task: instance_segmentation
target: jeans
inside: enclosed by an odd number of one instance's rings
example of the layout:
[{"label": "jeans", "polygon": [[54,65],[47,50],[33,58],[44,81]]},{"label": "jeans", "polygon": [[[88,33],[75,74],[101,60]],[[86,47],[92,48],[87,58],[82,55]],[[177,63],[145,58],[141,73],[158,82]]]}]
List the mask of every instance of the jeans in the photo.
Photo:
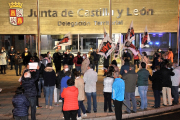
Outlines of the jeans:
[{"label": "jeans", "polygon": [[15,120],[28,120],[28,116],[14,116]]},{"label": "jeans", "polygon": [[172,86],[172,89],[171,87],[173,98],[174,96],[173,104],[178,104],[179,103],[178,99],[179,101],[179,93],[178,92],[179,86]]},{"label": "jeans", "polygon": [[88,108],[87,106],[87,111],[91,112],[91,96],[93,99],[93,111],[97,111],[97,103],[96,96],[96,92],[91,92],[93,93],[86,93],[87,98],[87,102]]},{"label": "jeans", "polygon": [[[130,93],[126,92],[125,93],[125,97],[126,103],[129,108],[131,108],[130,103],[130,99],[131,99],[133,106],[133,111],[136,112],[137,108],[137,106],[135,96],[135,92]],[[129,114],[131,112],[127,107],[126,109]]]},{"label": "jeans", "polygon": [[26,99],[30,100],[29,101],[31,109],[31,120],[36,120],[36,97],[30,97]]},{"label": "jeans", "polygon": [[78,113],[78,117],[81,117],[81,109],[84,115],[86,112],[83,102],[84,101],[78,101],[79,108]]},{"label": "jeans", "polygon": [[110,92],[104,92],[104,111],[107,111],[107,104],[110,112],[111,111],[112,111],[111,103],[111,99],[112,93]]},{"label": "jeans", "polygon": [[76,70],[81,72],[81,66],[76,66],[76,68],[75,66]]},{"label": "jeans", "polygon": [[57,63],[55,63],[56,72],[57,74],[60,70],[61,72],[61,64]]},{"label": "jeans", "polygon": [[[21,74],[22,66],[20,63],[19,65],[15,64],[16,75],[22,75]],[[19,69],[19,74],[18,73],[18,67]]]},{"label": "jeans", "polygon": [[73,69],[73,65],[68,65],[69,70],[71,71]]},{"label": "jeans", "polygon": [[41,84],[43,89],[44,95],[45,97],[45,94],[44,83],[44,79],[43,78],[39,78],[38,85],[38,90],[39,88],[38,95],[39,96],[41,96]]},{"label": "jeans", "polygon": [[[165,105],[167,105],[167,98],[168,96],[168,101],[169,105],[172,105],[172,99],[171,92],[171,88],[167,87],[162,87],[163,103]],[[166,95],[167,93],[167,97]]]},{"label": "jeans", "polygon": [[160,92],[162,91],[157,90],[153,90],[154,94],[155,102],[154,100],[155,105],[153,106],[157,107],[160,107],[160,103],[161,99]]},{"label": "jeans", "polygon": [[53,96],[54,90],[54,86],[44,86],[46,92],[45,93],[45,104],[48,105],[48,98],[49,100],[49,105],[52,106]]},{"label": "jeans", "polygon": [[15,63],[14,59],[12,59],[10,60],[11,68],[12,70],[13,68],[13,66]]},{"label": "jeans", "polygon": [[79,111],[75,110],[70,110],[72,111],[63,111],[64,116],[65,120],[70,120],[71,117],[71,120],[77,120],[76,116],[77,118],[77,112]]},{"label": "jeans", "polygon": [[140,95],[141,101],[141,107],[140,108],[142,109],[147,108],[147,94],[148,86],[138,86],[138,91]]},{"label": "jeans", "polygon": [[98,74],[98,62],[97,64],[93,64],[93,71],[95,68],[96,66],[96,71]]},{"label": "jeans", "polygon": [[120,101],[114,100],[115,112],[116,120],[122,120],[122,105],[123,101]]},{"label": "jeans", "polygon": [[60,89],[57,88],[57,105],[59,103],[60,97]]}]

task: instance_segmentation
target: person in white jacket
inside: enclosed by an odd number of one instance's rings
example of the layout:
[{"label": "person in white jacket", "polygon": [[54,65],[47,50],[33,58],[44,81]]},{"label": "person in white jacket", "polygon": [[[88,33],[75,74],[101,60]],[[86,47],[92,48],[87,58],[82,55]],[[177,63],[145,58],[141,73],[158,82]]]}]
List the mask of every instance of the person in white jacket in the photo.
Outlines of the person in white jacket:
[{"label": "person in white jacket", "polygon": [[6,57],[6,52],[3,51],[5,51],[3,47],[2,48],[0,52],[0,62],[1,70],[1,74],[3,74],[3,70],[4,70],[4,74],[6,74],[6,64],[7,66]]},{"label": "person in white jacket", "polygon": [[97,79],[98,75],[97,77],[97,71],[96,73],[93,69],[93,65],[91,64],[86,68],[88,69],[85,73],[83,79],[84,79],[85,87],[85,91],[87,98],[87,103],[88,107],[87,108],[86,113],[91,113],[91,96],[93,99],[93,110],[95,114],[97,111],[97,107],[96,92],[96,85]]},{"label": "person in white jacket", "polygon": [[171,90],[172,92],[173,98],[174,96],[173,104],[175,105],[179,103],[178,99],[179,101],[179,95],[178,91],[180,82],[180,73],[179,75],[180,71],[180,66],[178,67],[177,67],[172,71],[176,74],[173,76],[171,76],[172,86]]},{"label": "person in white jacket", "polygon": [[104,96],[104,112],[107,112],[107,106],[108,104],[109,112],[114,112],[112,110],[111,103],[112,89],[112,85],[114,81],[114,77],[113,79],[112,74],[111,72],[107,72],[107,76],[108,77],[104,78],[103,86],[104,84],[104,90],[103,88]]}]

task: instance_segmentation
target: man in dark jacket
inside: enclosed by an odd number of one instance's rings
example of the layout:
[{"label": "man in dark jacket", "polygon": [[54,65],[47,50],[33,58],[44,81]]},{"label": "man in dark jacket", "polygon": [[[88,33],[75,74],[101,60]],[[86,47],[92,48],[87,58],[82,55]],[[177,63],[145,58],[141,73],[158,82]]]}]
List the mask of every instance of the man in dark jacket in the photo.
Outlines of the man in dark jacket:
[{"label": "man in dark jacket", "polygon": [[30,72],[29,70],[25,70],[24,75],[22,77],[22,86],[25,90],[24,94],[25,94],[30,103],[31,109],[31,120],[36,120],[36,100],[37,92],[35,83],[37,79],[38,81],[39,75],[39,66],[36,71],[36,73],[34,77],[32,77]]},{"label": "man in dark jacket", "polygon": [[[125,82],[125,97],[126,103],[129,108],[131,108],[130,105],[130,98],[133,104],[133,111],[135,114],[137,106],[135,96],[135,91],[137,78],[138,77],[136,72],[135,74],[135,67],[131,65],[129,68],[129,69],[128,73],[126,69],[125,71],[124,69],[125,73],[122,77],[122,78]],[[131,111],[127,108],[125,112],[127,113],[131,113]]]},{"label": "man in dark jacket", "polygon": [[137,83],[138,87],[138,91],[140,95],[141,101],[141,106],[139,110],[144,110],[145,109],[146,111],[147,107],[147,98],[148,84],[149,72],[150,71],[146,70],[146,63],[142,62],[141,65],[142,69],[141,69],[137,72],[138,76],[138,82]]},{"label": "man in dark jacket", "polygon": [[[168,104],[171,105],[172,105],[172,101],[171,90],[172,84],[171,80],[171,76],[174,76],[174,72],[173,72],[167,68],[167,64],[163,63],[162,62],[162,67],[160,71],[161,71],[162,85],[162,89],[163,101],[163,105],[166,106],[167,106],[167,98],[168,96]],[[166,95],[167,93],[167,96]]]},{"label": "man in dark jacket", "polygon": [[73,59],[73,63],[75,64],[76,70],[81,72],[81,67],[83,60],[84,59],[80,56],[81,54],[82,53],[78,52],[76,57]]},{"label": "man in dark jacket", "polygon": [[125,74],[124,70],[127,70],[128,73],[129,69],[129,60],[127,59],[123,60],[125,61],[124,65],[122,66],[120,72],[121,76],[123,76],[124,72]]},{"label": "man in dark jacket", "polygon": [[62,56],[60,52],[59,52],[57,48],[56,51],[53,55],[53,61],[55,65],[56,71],[57,74],[60,70],[61,72],[61,64]]},{"label": "man in dark jacket", "polygon": [[27,48],[24,49],[26,50],[22,53],[23,63],[25,65],[27,65],[29,62],[32,56],[30,52],[29,52]]},{"label": "man in dark jacket", "polygon": [[70,71],[74,68],[73,67],[74,62],[73,64],[74,55],[73,54],[69,52],[68,57],[68,63],[69,69]]},{"label": "man in dark jacket", "polygon": [[13,65],[15,65],[14,57],[15,57],[16,52],[13,47],[12,45],[11,48],[8,53],[10,59],[11,69],[10,70],[14,69],[13,68]]},{"label": "man in dark jacket", "polygon": [[59,72],[59,73],[57,77],[56,83],[57,93],[57,102],[58,103],[54,104],[58,106],[59,104],[59,97],[61,86],[61,80],[64,76],[65,78],[65,72],[69,70],[68,66],[66,63],[63,67],[63,70]]},{"label": "man in dark jacket", "polygon": [[154,95],[155,100],[154,101],[154,106],[151,107],[155,108],[159,108],[160,106],[161,97],[160,94],[162,90],[162,76],[161,78],[162,74],[161,76],[160,66],[156,66],[155,68],[155,72],[153,74],[151,78],[151,76],[149,77],[152,82],[152,87]]}]

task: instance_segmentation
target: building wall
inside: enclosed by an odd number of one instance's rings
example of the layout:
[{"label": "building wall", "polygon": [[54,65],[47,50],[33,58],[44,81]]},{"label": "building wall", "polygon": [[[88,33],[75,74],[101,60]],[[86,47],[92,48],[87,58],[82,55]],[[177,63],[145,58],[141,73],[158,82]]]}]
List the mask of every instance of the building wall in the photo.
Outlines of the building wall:
[{"label": "building wall", "polygon": [[[108,0],[63,0],[40,0],[40,16],[42,11],[42,17],[40,17],[40,33],[43,35],[50,34],[48,35],[57,34],[65,34],[69,32],[73,34],[96,34],[103,33],[103,26],[108,30],[109,25],[107,24],[109,20],[108,11],[108,4],[109,4]],[[113,14],[112,20],[114,25],[112,27],[113,33],[126,33],[128,28],[130,25],[131,21],[133,21],[135,33],[143,33],[146,24],[149,32],[177,32],[178,14],[178,0],[149,0],[151,1],[145,0],[112,0],[112,4]],[[36,0],[19,0],[15,2],[23,3],[22,7],[24,14],[23,20],[23,24],[16,26],[10,24],[9,11],[10,8],[8,4],[15,1],[9,0],[0,0],[1,4],[0,5],[0,34],[37,34],[37,18],[30,15],[30,11],[36,11]],[[118,15],[118,11],[123,13]]]}]

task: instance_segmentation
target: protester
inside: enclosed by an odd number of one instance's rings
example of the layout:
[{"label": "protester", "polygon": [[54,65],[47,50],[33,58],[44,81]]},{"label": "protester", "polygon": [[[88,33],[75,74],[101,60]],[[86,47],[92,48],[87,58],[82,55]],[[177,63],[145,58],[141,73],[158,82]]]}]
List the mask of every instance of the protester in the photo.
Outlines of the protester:
[{"label": "protester", "polygon": [[81,67],[83,60],[84,59],[80,56],[81,54],[82,53],[78,52],[76,57],[73,59],[73,63],[75,63],[75,66],[76,70],[81,72]]},{"label": "protester", "polygon": [[148,85],[148,81],[149,75],[150,75],[148,70],[146,70],[146,63],[142,62],[141,63],[141,68],[137,73],[138,75],[138,79],[137,83],[138,87],[138,91],[141,99],[141,105],[139,110],[146,110],[147,108],[147,97]]},{"label": "protester", "polygon": [[22,77],[22,86],[25,90],[24,94],[25,94],[30,103],[31,109],[31,120],[36,120],[36,100],[37,92],[35,84],[35,81],[38,80],[39,76],[39,67],[38,65],[36,72],[34,73],[36,73],[34,77],[33,77],[28,69],[24,71],[24,73]]},{"label": "protester", "polygon": [[[137,68],[139,68],[139,56],[138,55],[134,55],[134,65],[137,65]],[[136,46],[135,50],[138,52],[140,51],[138,50]]]},{"label": "protester", "polygon": [[120,78],[119,77],[117,73],[115,71],[113,75],[115,80],[114,81],[112,87],[112,97],[114,104],[115,108],[115,112],[116,120],[122,120],[122,104],[124,100],[125,85],[124,81]]},{"label": "protester", "polygon": [[[83,77],[82,79],[80,75],[80,72],[77,71],[76,73],[75,71],[75,78],[76,76],[75,83],[75,87],[78,88],[78,103],[79,107],[78,114],[78,118],[76,119],[81,120],[83,116],[84,117],[86,117],[87,116],[85,107],[84,106],[83,102],[85,99],[84,83]],[[81,116],[81,109],[83,113],[82,116],[81,118]]]},{"label": "protester", "polygon": [[[56,78],[56,75],[54,70],[53,70],[51,62],[50,64],[49,62],[46,66],[45,70],[44,68],[43,77],[44,81],[45,95],[45,100],[46,108],[48,108],[48,104],[49,106],[49,109],[53,109],[52,105],[53,95]],[[48,98],[49,100],[49,104],[48,103]]]},{"label": "protester", "polygon": [[75,80],[75,73],[78,72],[76,69],[72,69],[71,78],[71,79]]},{"label": "protester", "polygon": [[159,108],[160,106],[161,97],[160,94],[162,90],[162,76],[161,78],[162,75],[160,70],[160,66],[156,66],[155,68],[155,72],[153,73],[152,78],[150,75],[150,79],[152,82],[152,87],[154,95],[155,100],[154,101],[154,106],[151,107],[155,108]]},{"label": "protester", "polygon": [[98,74],[98,68],[99,64],[97,63],[99,63],[100,55],[98,54],[99,50],[97,48],[94,58],[94,70],[96,66],[96,71]]},{"label": "protester", "polygon": [[23,62],[24,65],[27,65],[29,63],[30,59],[32,56],[30,52],[29,53],[28,48],[25,48],[25,50],[22,54]]},{"label": "protester", "polygon": [[144,62],[146,64],[146,68],[147,68],[149,63],[149,59],[146,52],[142,52],[141,63]]},{"label": "protester", "polygon": [[15,92],[15,94],[13,98],[12,102],[14,109],[11,111],[13,111],[13,115],[15,119],[16,120],[21,120],[19,119],[24,120],[28,120],[28,109],[30,104],[25,95],[24,94],[24,89],[22,87],[18,87]]},{"label": "protester", "polygon": [[61,64],[62,56],[60,52],[59,52],[57,48],[55,52],[53,55],[53,61],[55,65],[56,71],[57,74],[60,70],[61,72]]},{"label": "protester", "polygon": [[[16,55],[15,55],[14,60],[15,60],[15,70],[16,70],[16,76],[21,76],[21,70],[22,70],[23,59],[22,59],[22,56],[20,54],[18,50]],[[19,69],[19,72],[18,72],[18,69]],[[18,74],[19,73],[19,74]]]},{"label": "protester", "polygon": [[175,74],[174,76],[171,76],[172,86],[171,91],[172,89],[172,94],[174,99],[173,100],[173,104],[175,105],[179,104],[179,92],[178,92],[180,81],[180,67],[176,67],[172,72],[176,73]]},{"label": "protester", "polygon": [[68,64],[68,57],[67,53],[63,53],[63,65]]},{"label": "protester", "polygon": [[50,52],[47,52],[47,54],[44,54],[44,59],[48,60],[47,61],[47,63],[45,64],[53,62],[51,60],[51,56]]},{"label": "protester", "polygon": [[87,58],[87,54],[83,54],[83,60],[81,68],[82,75],[83,74],[87,71],[87,68],[90,63],[89,59]]},{"label": "protester", "polygon": [[10,61],[11,67],[10,71],[11,70],[13,69],[13,65],[15,65],[14,57],[15,57],[16,52],[13,46],[11,46],[11,47],[8,54],[9,54]]},{"label": "protester", "polygon": [[130,54],[126,48],[123,53],[122,58],[123,60],[128,59],[130,62],[132,58]]},{"label": "protester", "polygon": [[96,92],[96,88],[97,76],[97,72],[93,71],[93,66],[91,63],[88,67],[88,69],[85,73],[83,79],[84,79],[85,87],[85,91],[87,98],[87,103],[88,107],[87,108],[86,113],[91,113],[91,96],[93,99],[93,110],[95,114],[97,111],[97,107]]},{"label": "protester", "polygon": [[120,73],[119,68],[118,68],[116,60],[114,60],[111,62],[111,66],[115,67],[114,68],[114,73],[115,71],[118,75]]},{"label": "protester", "polygon": [[131,99],[133,106],[133,111],[132,111],[134,114],[137,110],[137,105],[136,101],[135,96],[136,83],[138,76],[136,72],[135,74],[135,67],[131,65],[130,65],[128,73],[126,69],[125,71],[124,69],[125,73],[122,77],[122,78],[125,82],[125,98],[127,107],[125,113],[131,113],[131,112],[128,108],[131,108],[130,101]]},{"label": "protester", "polygon": [[124,70],[127,70],[128,73],[129,69],[129,60],[127,59],[123,60],[125,61],[124,65],[122,66],[120,72],[121,76],[123,76],[124,72],[125,74]]},{"label": "protester", "polygon": [[66,89],[65,87],[61,95],[61,97],[64,99],[63,112],[65,120],[70,120],[71,117],[72,120],[76,120],[76,118],[78,111],[79,108],[78,103],[78,90],[74,85],[74,80],[70,79],[67,82],[68,87]]},{"label": "protester", "polygon": [[73,68],[73,64],[75,64],[73,62],[74,56],[69,49],[68,60],[68,65],[70,72]]},{"label": "protester", "polygon": [[2,48],[0,52],[0,62],[1,70],[1,74],[3,74],[3,70],[4,70],[4,74],[6,74],[6,64],[7,66],[6,57],[6,53],[4,52],[4,48]]},{"label": "protester", "polygon": [[110,56],[108,56],[106,60],[105,56],[104,59],[103,65],[104,71],[104,75],[105,77],[109,66],[109,62]]},{"label": "protester", "polygon": [[[113,112],[112,109],[111,105],[112,107],[111,103],[112,89],[112,85],[114,81],[114,77],[113,79],[112,74],[111,72],[107,72],[107,75],[106,76],[108,77],[104,78],[103,84],[104,86],[103,90],[104,96],[104,112],[107,112],[107,107],[108,109],[109,107],[109,112]],[[108,104],[108,107],[107,106]]]}]

